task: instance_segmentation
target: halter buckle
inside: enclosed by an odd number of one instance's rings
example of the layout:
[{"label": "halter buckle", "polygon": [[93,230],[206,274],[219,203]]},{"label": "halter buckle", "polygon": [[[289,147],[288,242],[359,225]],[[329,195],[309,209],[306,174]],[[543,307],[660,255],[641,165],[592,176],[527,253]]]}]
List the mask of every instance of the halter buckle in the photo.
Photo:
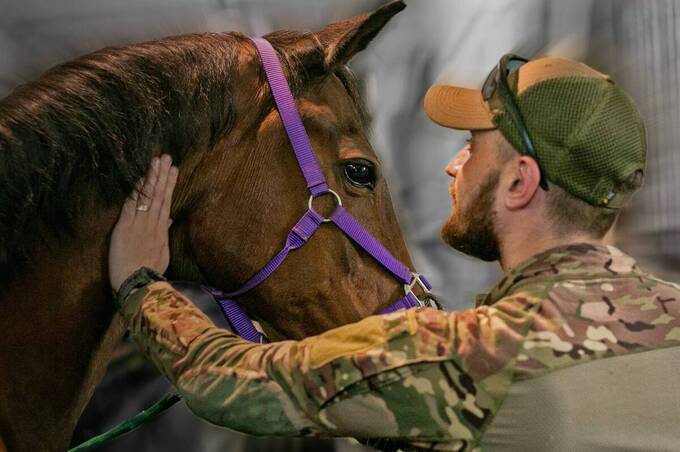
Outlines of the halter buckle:
[{"label": "halter buckle", "polygon": [[[417,300],[418,304],[422,307],[431,307],[441,309],[436,299],[428,286],[421,278],[421,274],[416,272],[412,272],[413,278],[410,283],[404,285],[404,291],[406,295],[411,294]],[[420,286],[420,287],[426,296],[425,299],[430,301],[425,301],[420,299],[413,291],[413,289],[416,285]]]},{"label": "halter buckle", "polygon": [[[308,203],[308,209],[310,210],[314,210],[312,204],[313,200],[317,197],[323,196],[325,194],[331,194],[335,197],[336,203],[336,208],[342,206],[342,201],[338,193],[331,189],[330,190],[329,188],[327,192],[316,196],[312,195],[310,197]],[[330,218],[325,218],[325,217],[322,219],[322,223],[328,223],[332,221]]]},{"label": "halter buckle", "polygon": [[416,272],[412,272],[413,278],[409,284],[404,284],[404,288],[405,294],[413,293],[413,288],[417,285],[419,285],[423,291],[427,294],[431,294],[431,291],[425,283],[421,278],[421,274]]}]

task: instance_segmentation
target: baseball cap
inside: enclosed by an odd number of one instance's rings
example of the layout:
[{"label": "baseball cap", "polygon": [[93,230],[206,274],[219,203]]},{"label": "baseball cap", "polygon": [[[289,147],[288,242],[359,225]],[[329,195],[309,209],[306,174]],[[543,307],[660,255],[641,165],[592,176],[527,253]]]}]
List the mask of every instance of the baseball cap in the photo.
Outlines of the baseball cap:
[{"label": "baseball cap", "polygon": [[579,198],[594,206],[620,209],[636,191],[624,183],[636,172],[644,173],[646,158],[646,139],[644,122],[632,99],[608,76],[582,63],[562,58],[541,58],[521,64],[507,76],[507,82],[534,148],[528,151],[519,129],[497,88],[493,94],[467,88],[435,84],[428,90],[424,101],[425,111],[433,121],[445,127],[463,130],[477,130],[498,129],[520,153],[531,155],[535,153],[544,177]]}]

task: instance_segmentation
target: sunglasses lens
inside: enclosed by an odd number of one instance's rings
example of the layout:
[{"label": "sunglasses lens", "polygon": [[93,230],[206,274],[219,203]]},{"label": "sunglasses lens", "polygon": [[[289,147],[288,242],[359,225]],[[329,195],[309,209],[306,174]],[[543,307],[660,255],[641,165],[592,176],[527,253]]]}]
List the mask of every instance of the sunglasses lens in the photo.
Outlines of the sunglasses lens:
[{"label": "sunglasses lens", "polygon": [[483,99],[487,101],[491,98],[495,90],[496,90],[497,82],[496,83],[497,77],[498,67],[495,67],[488,75],[483,85],[481,90]]},{"label": "sunglasses lens", "polygon": [[513,58],[508,61],[505,66],[506,73],[508,76],[518,71],[520,67],[524,65],[527,61],[523,59],[515,58]]},{"label": "sunglasses lens", "polygon": [[490,72],[485,81],[482,88],[482,95],[484,100],[487,101],[492,97],[498,85],[498,76],[499,70],[503,71],[503,75],[507,77],[513,74],[519,70],[519,68],[528,62],[526,59],[512,55],[507,55],[502,58],[499,64]]}]

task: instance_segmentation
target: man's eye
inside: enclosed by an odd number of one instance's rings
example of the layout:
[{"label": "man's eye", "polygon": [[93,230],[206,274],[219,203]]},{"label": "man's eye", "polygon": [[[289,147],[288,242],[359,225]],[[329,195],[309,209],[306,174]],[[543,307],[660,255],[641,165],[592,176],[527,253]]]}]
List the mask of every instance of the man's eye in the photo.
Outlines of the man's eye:
[{"label": "man's eye", "polygon": [[346,179],[353,185],[362,188],[374,189],[376,181],[376,171],[372,164],[365,162],[355,162],[349,162],[344,165],[344,172]]}]

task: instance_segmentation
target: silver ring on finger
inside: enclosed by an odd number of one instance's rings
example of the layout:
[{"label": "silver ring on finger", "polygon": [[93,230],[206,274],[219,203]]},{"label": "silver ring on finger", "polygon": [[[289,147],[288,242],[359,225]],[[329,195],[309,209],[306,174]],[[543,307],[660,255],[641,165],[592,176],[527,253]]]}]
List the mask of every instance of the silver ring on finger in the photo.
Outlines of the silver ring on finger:
[{"label": "silver ring on finger", "polygon": [[141,204],[143,205],[138,205],[136,208],[137,211],[143,212],[147,212],[149,210],[149,206],[147,205]]}]

